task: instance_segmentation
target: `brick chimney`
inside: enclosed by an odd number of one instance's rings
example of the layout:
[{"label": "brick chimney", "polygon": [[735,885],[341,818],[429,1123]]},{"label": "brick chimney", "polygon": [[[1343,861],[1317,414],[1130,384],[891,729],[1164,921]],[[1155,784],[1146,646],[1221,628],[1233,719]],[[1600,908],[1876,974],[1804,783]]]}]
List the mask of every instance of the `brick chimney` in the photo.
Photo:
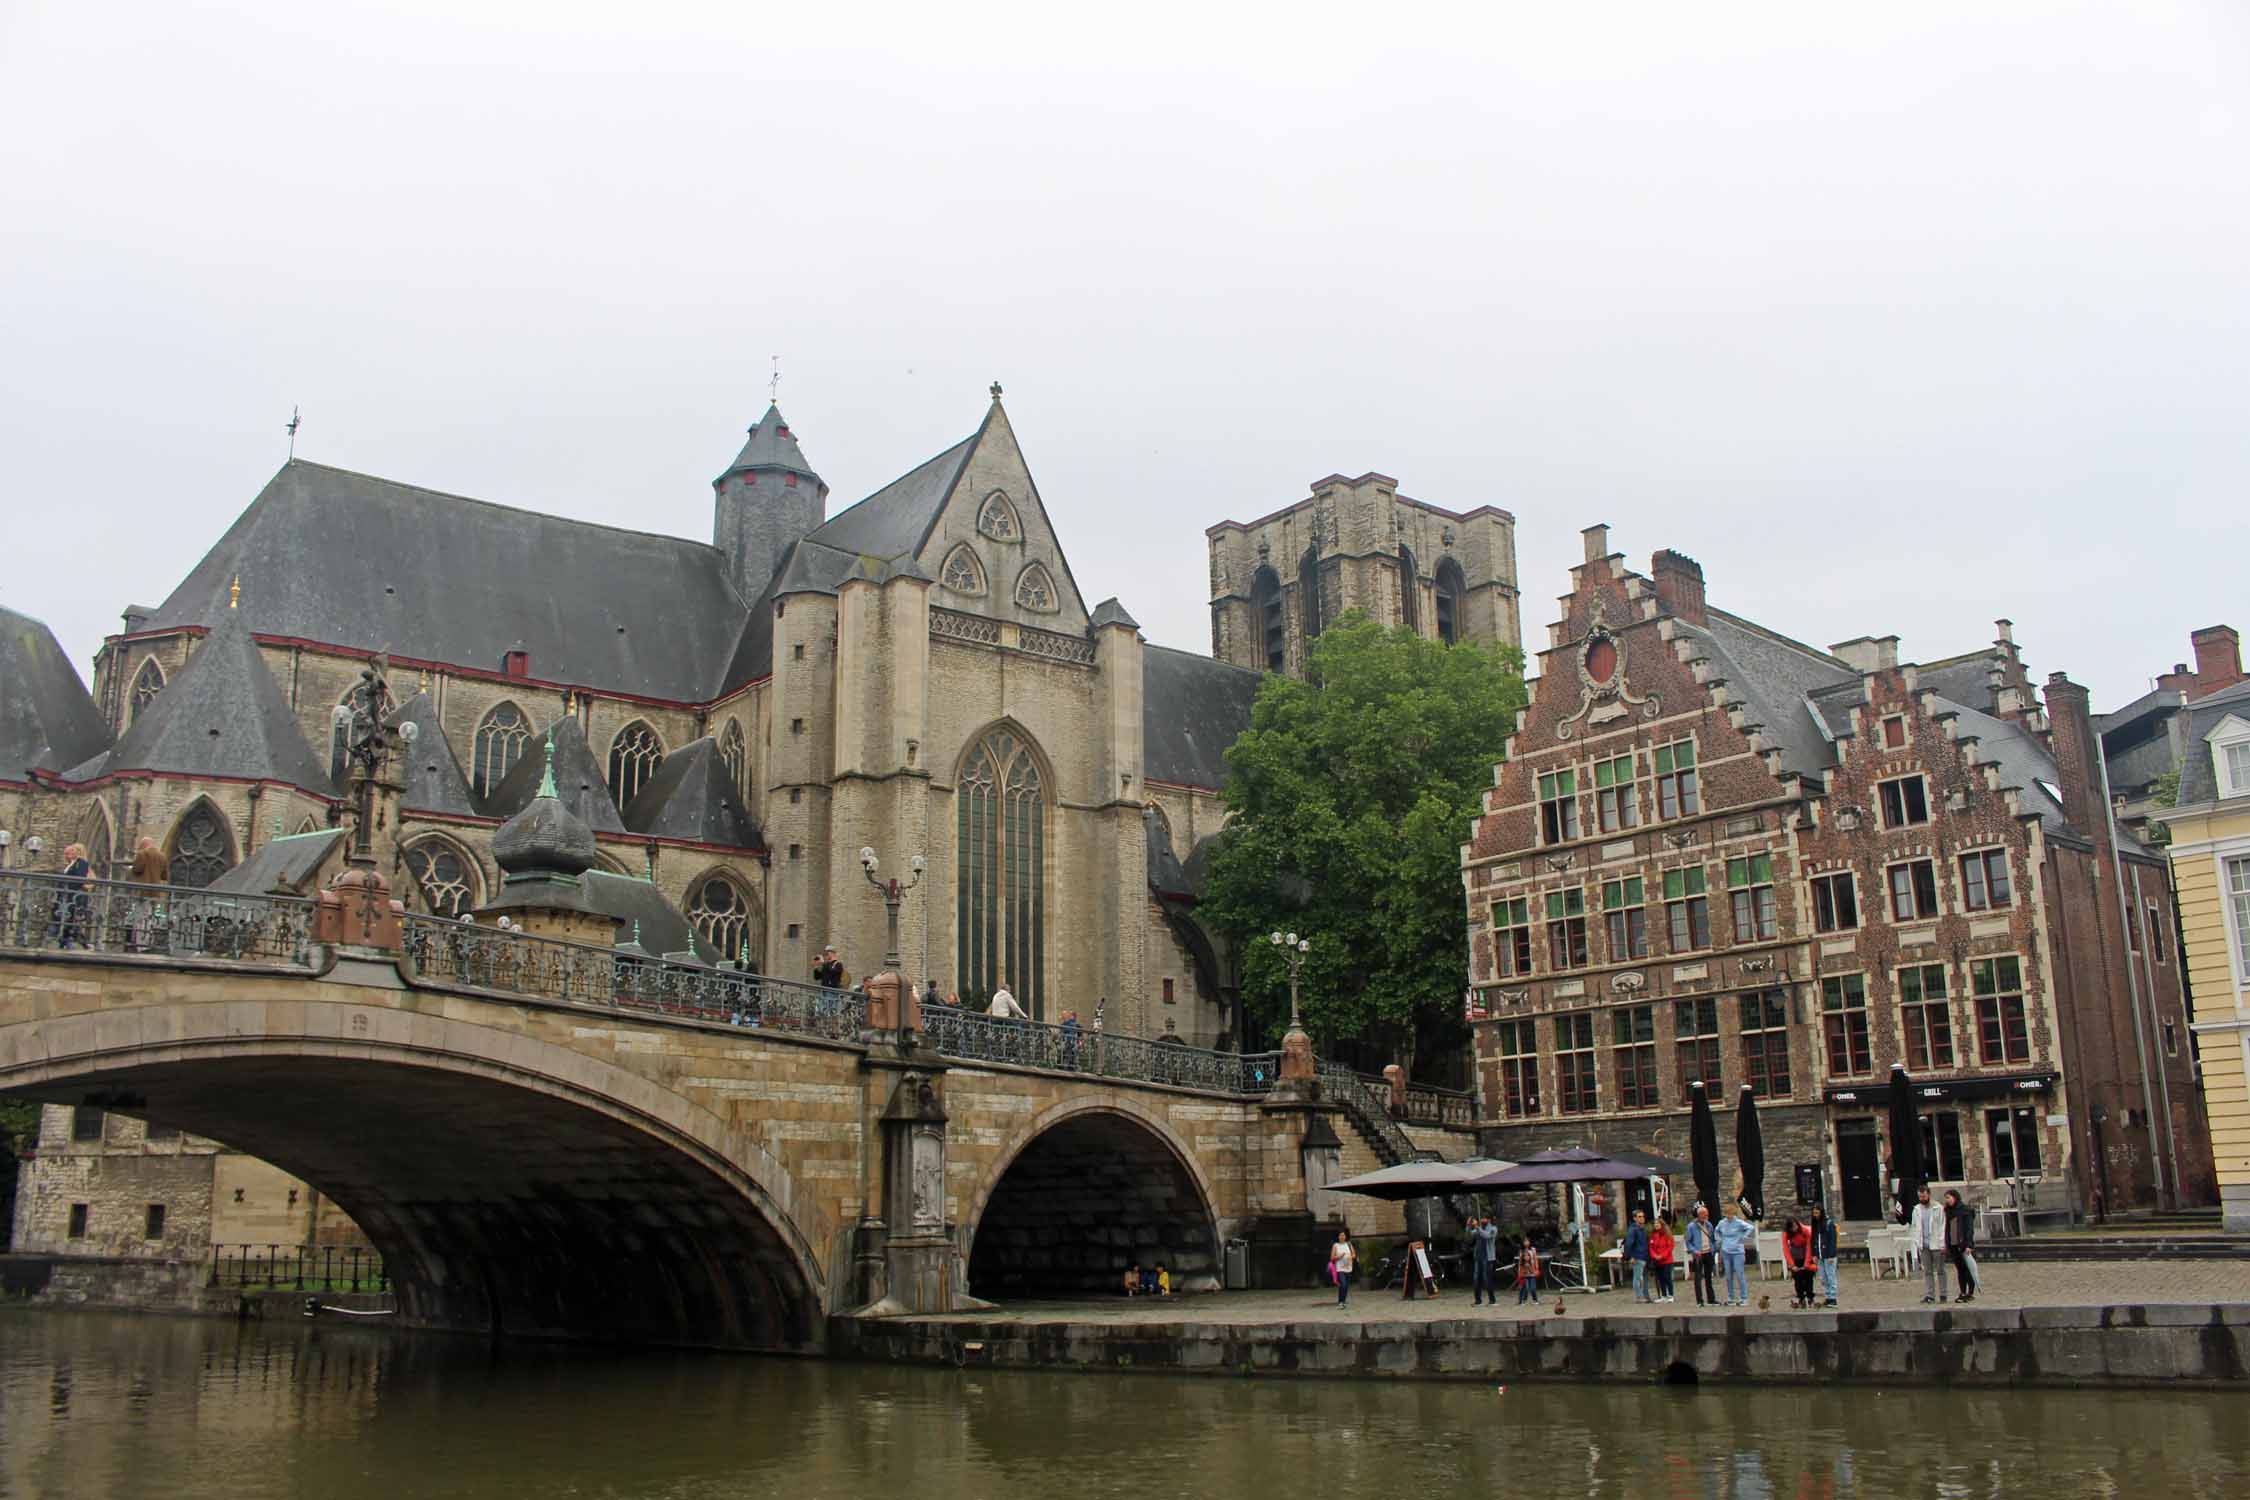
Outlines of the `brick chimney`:
[{"label": "brick chimney", "polygon": [[2043,693],[2050,726],[2049,743],[2056,765],[2065,818],[2078,833],[2100,840],[2106,827],[2101,789],[2101,770],[2092,728],[2087,689],[2071,681],[2064,672],[2055,672],[2049,676]]},{"label": "brick chimney", "polygon": [[2187,694],[2191,699],[2203,697],[2241,682],[2246,678],[2241,663],[2239,635],[2233,627],[2221,624],[2196,630],[2190,635],[2195,657],[2195,679]]},{"label": "brick chimney", "polygon": [[1898,664],[1898,636],[1891,635],[1883,637],[1862,637],[1832,644],[1830,652],[1863,673],[1894,669]]},{"label": "brick chimney", "polygon": [[2156,689],[2193,695],[2195,683],[2195,675],[2185,663],[2175,663],[2170,672],[2158,676],[2155,683]]},{"label": "brick chimney", "polygon": [[1661,549],[1652,554],[1651,569],[1654,586],[1663,611],[1687,623],[1700,627],[1707,626],[1704,573],[1700,565],[1690,557],[1669,549]]}]

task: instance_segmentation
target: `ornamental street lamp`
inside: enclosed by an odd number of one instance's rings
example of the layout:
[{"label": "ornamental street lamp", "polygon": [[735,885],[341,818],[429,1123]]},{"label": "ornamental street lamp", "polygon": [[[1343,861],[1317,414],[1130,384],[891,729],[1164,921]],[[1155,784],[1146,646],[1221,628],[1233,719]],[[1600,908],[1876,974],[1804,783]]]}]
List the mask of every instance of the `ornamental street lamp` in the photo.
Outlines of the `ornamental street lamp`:
[{"label": "ornamental street lamp", "polygon": [[1271,934],[1270,942],[1280,951],[1289,973],[1291,1001],[1291,1017],[1289,1029],[1283,1040],[1279,1077],[1283,1084],[1310,1084],[1317,1072],[1310,1039],[1302,1027],[1299,1000],[1301,970],[1310,949],[1310,937],[1300,937],[1296,932],[1275,932]]},{"label": "ornamental street lamp", "polygon": [[859,851],[859,861],[866,879],[881,893],[886,906],[888,925],[888,942],[884,964],[890,973],[899,974],[904,963],[900,951],[899,913],[905,894],[919,884],[927,863],[925,857],[919,853],[911,857],[909,862],[912,878],[902,884],[897,878],[883,879],[877,873],[879,861],[874,848],[863,846]]},{"label": "ornamental street lamp", "polygon": [[1271,934],[1270,942],[1281,950],[1289,973],[1291,1000],[1290,1031],[1301,1031],[1299,1000],[1299,984],[1302,967],[1310,947],[1309,937],[1302,938],[1295,932],[1284,933],[1277,931]]}]

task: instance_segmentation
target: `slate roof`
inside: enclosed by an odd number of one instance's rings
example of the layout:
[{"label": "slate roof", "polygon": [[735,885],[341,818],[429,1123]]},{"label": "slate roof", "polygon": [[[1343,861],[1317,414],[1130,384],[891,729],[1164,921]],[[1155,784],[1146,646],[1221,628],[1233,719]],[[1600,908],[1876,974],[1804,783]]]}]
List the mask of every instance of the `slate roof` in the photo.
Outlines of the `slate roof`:
[{"label": "slate roof", "polygon": [[147,771],[282,782],[329,798],[338,794],[326,767],[305,739],[281,689],[266,666],[242,613],[227,610],[197,650],[135,719],[113,748],[70,770],[67,780],[82,781],[120,771]]},{"label": "slate roof", "polygon": [[2189,703],[2184,756],[2177,806],[2187,806],[2217,801],[2218,793],[2214,763],[2206,736],[2231,714],[2250,722],[2250,683],[2242,683]]},{"label": "slate roof", "polygon": [[887,559],[918,552],[938,520],[968,458],[985,430],[981,424],[978,432],[924,462],[860,502],[836,514],[810,533],[808,540],[846,556]]},{"label": "slate roof", "polygon": [[[621,834],[627,831],[618,813],[600,761],[595,757],[575,717],[565,716],[548,726],[542,736],[551,735],[554,747],[553,768],[558,797],[568,809],[597,833]],[[524,810],[538,794],[546,764],[543,746],[535,744],[520,758],[480,807],[482,815],[507,819]]]},{"label": "slate roof", "polygon": [[593,524],[474,500],[294,459],[283,467],[144,625],[149,630],[215,625],[227,614],[230,583],[242,580],[239,616],[258,634],[389,651],[397,656],[498,670],[509,649],[527,649],[534,677],[697,703],[714,697],[737,644],[746,605],[729,582],[722,555],[708,544]]},{"label": "slate roof", "polygon": [[387,721],[395,726],[410,721],[417,725],[417,738],[405,752],[407,778],[401,804],[405,808],[446,814],[475,816],[478,811],[467,779],[442,730],[435,708],[427,692],[420,692],[396,709]]},{"label": "slate roof", "polygon": [[1988,650],[1916,666],[1916,683],[1919,688],[1929,689],[1953,703],[1990,713],[1997,707],[1991,687],[1995,655]]},{"label": "slate roof", "polygon": [[1148,645],[1143,652],[1143,775],[1148,780],[1213,789],[1223,786],[1226,777],[1225,750],[1250,727],[1252,705],[1262,679],[1262,673],[1170,648]]},{"label": "slate roof", "polygon": [[333,828],[275,838],[253,851],[249,858],[218,876],[206,889],[256,895],[279,894],[306,896],[323,865],[347,834],[343,828]]},{"label": "slate roof", "polygon": [[626,828],[647,836],[743,848],[762,848],[761,834],[741,801],[715,738],[706,736],[668,754],[656,773],[622,812]]},{"label": "slate roof", "polygon": [[1817,778],[1835,763],[1830,735],[1823,733],[1806,701],[1810,694],[1859,682],[1859,672],[1839,659],[1720,610],[1707,607],[1707,627],[1700,628],[1680,621],[1679,630],[1703,644],[1715,674],[1726,679],[1727,693],[1745,704],[1745,726],[1756,725],[1767,744],[1780,747],[1784,770]]},{"label": "slate roof", "polygon": [[640,924],[640,945],[653,956],[693,950],[706,962],[718,962],[721,957],[699,938],[683,914],[648,880],[590,869],[578,878],[583,882],[585,908],[617,919],[623,924],[616,939],[620,944],[632,941],[634,921]]},{"label": "slate roof", "polygon": [[60,771],[103,753],[112,743],[111,733],[70,660],[47,625],[33,618],[0,606],[0,780],[21,780],[27,770]]},{"label": "slate roof", "polygon": [[809,466],[793,434],[776,405],[769,405],[767,411],[750,430],[747,441],[727,472],[760,469],[773,469],[794,472],[818,481],[819,477]]}]

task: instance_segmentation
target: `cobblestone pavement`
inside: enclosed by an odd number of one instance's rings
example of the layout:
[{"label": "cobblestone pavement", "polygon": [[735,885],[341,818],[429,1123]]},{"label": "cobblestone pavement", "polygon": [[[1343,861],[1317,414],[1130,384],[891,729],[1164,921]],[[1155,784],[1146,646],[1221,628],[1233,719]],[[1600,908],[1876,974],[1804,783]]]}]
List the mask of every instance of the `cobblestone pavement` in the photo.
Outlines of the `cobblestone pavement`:
[{"label": "cobblestone pavement", "polygon": [[[1558,1293],[1545,1292],[1538,1303],[1519,1308],[1510,1290],[1497,1308],[1473,1306],[1467,1286],[1449,1283],[1440,1297],[1407,1302],[1397,1293],[1355,1288],[1349,1306],[1339,1308],[1332,1294],[1321,1290],[1257,1291],[1143,1299],[1118,1297],[1011,1303],[991,1312],[950,1315],[965,1318],[1117,1323],[1268,1324],[1286,1322],[1352,1322],[1553,1316]],[[1982,1259],[1983,1286],[1976,1307],[2250,1303],[2250,1261],[2118,1261],[2002,1263]],[[1888,1310],[1920,1306],[1922,1278],[1872,1280],[1866,1263],[1843,1267],[1838,1311]],[[1560,1294],[1571,1317],[1683,1316],[1698,1313],[1688,1281],[1682,1275],[1674,1303],[1636,1304],[1630,1290]],[[1792,1287],[1785,1275],[1762,1279],[1752,1266],[1750,1305],[1736,1312],[1757,1312],[1761,1298],[1771,1299],[1768,1312],[1788,1313]]]}]

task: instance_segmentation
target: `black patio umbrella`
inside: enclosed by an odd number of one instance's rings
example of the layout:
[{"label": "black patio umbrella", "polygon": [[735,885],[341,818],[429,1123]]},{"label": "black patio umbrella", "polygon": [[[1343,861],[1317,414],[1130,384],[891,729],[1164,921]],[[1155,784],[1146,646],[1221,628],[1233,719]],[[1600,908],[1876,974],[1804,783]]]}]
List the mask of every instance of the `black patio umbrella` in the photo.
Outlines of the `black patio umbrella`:
[{"label": "black patio umbrella", "polygon": [[1690,1158],[1698,1199],[1716,1214],[1720,1211],[1720,1168],[1715,1122],[1704,1083],[1699,1080],[1691,1083]]},{"label": "black patio umbrella", "polygon": [[1763,1183],[1765,1168],[1764,1148],[1751,1085],[1744,1084],[1740,1093],[1737,1122],[1737,1149],[1741,1180],[1741,1196],[1747,1216],[1754,1222],[1762,1219]]},{"label": "black patio umbrella", "polygon": [[1889,1079],[1888,1106],[1892,1175],[1895,1180],[1894,1193],[1902,1213],[1911,1210],[1924,1179],[1920,1132],[1912,1085],[1903,1064],[1894,1063]]}]

